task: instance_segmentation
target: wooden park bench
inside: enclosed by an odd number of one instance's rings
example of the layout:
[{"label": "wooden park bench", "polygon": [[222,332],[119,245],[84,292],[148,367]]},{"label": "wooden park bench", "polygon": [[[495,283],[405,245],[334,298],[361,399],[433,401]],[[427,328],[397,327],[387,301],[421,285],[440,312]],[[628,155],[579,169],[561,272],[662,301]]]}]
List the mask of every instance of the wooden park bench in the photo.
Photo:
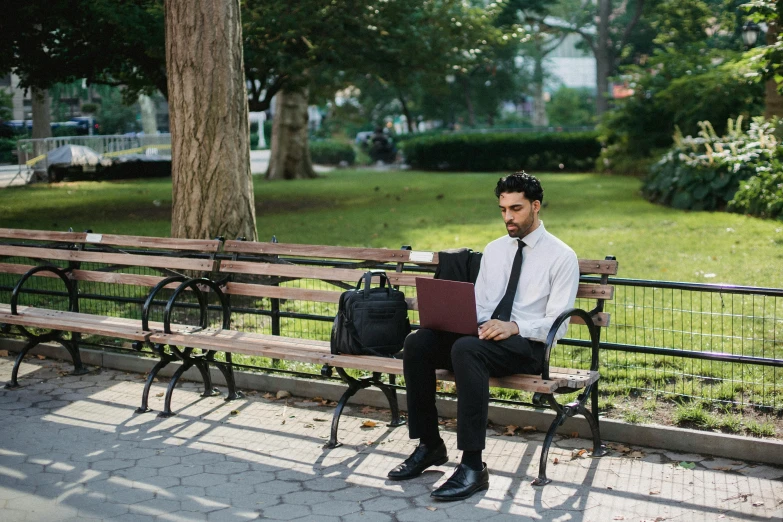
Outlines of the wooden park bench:
[{"label": "wooden park bench", "polygon": [[[195,365],[199,369],[205,384],[205,396],[218,393],[212,386],[207,364],[215,362],[226,378],[230,398],[239,397],[234,385],[230,354],[224,362],[214,360],[215,352],[194,353],[190,350],[169,349],[149,341],[149,333],[162,330],[162,323],[150,320],[150,312],[164,293],[179,288],[196,291],[200,304],[206,301],[202,291],[192,281],[204,284],[199,275],[209,275],[215,265],[215,256],[221,244],[220,240],[195,240],[85,233],[0,229],[0,276],[11,277],[14,285],[7,302],[0,303],[0,324],[7,333],[14,325],[27,341],[17,356],[7,388],[19,387],[18,372],[25,355],[41,342],[57,342],[67,350],[74,364],[73,374],[80,375],[88,371],[82,363],[79,350],[82,335],[95,335],[132,341],[138,350],[147,345],[158,354],[160,361],[147,379],[140,411],[147,411],[147,398],[151,384],[158,371],[175,360],[183,361],[179,371],[183,372]],[[143,307],[132,307],[127,318],[106,316],[90,299],[101,282],[145,297]],[[177,331],[190,331],[207,326],[206,306],[200,306],[198,326],[177,326]],[[34,297],[34,306],[21,306],[18,301],[25,295]],[[59,309],[51,309],[57,293],[66,295]],[[120,303],[132,301],[126,294],[113,297]],[[33,281],[43,279],[44,285],[32,285]],[[163,316],[171,316],[171,307],[167,307]],[[170,405],[172,386],[167,392],[167,400]]]},{"label": "wooden park bench", "polygon": [[[175,357],[183,361],[183,366],[171,378],[162,415],[170,415],[171,394],[186,365],[196,364],[205,380],[205,391],[211,389],[206,368],[211,361],[217,363],[229,381],[229,396],[236,396],[230,371],[232,353],[322,365],[322,374],[330,375],[333,367],[348,386],[335,408],[327,447],[338,447],[337,435],[340,417],[349,399],[359,390],[373,386],[379,388],[388,400],[391,412],[390,427],[403,424],[397,403],[395,376],[403,374],[402,359],[331,354],[328,341],[281,335],[280,319],[291,317],[329,321],[343,290],[354,286],[367,269],[385,268],[392,284],[397,285],[410,296],[407,300],[411,310],[416,311],[415,277],[431,277],[438,262],[438,253],[400,250],[338,247],[264,242],[225,241],[215,259],[211,284],[195,277],[180,282],[169,299],[162,322],[141,324],[138,320],[87,319],[92,332],[126,338],[154,347],[160,360],[148,377],[139,411],[146,411],[149,387],[158,370]],[[594,303],[590,309],[573,309],[561,315],[554,324],[548,338],[543,372],[539,375],[517,375],[491,380],[491,386],[533,392],[533,402],[547,404],[557,412],[543,443],[537,485],[547,484],[546,466],[549,449],[557,429],[569,417],[579,414],[586,418],[592,431],[594,457],[604,454],[599,429],[597,397],[600,331],[609,324],[609,315],[603,312],[604,302],[613,297],[613,286],[608,283],[608,277],[617,273],[617,262],[612,259],[600,260],[579,260],[581,276],[599,276],[583,280],[579,285],[578,299]],[[554,346],[554,331],[568,318],[572,325],[584,325],[589,331],[590,368],[549,367],[550,353]],[[170,313],[182,293],[200,288],[199,295],[216,293],[223,309],[223,321],[218,327],[208,328],[204,319],[195,327],[174,324]],[[273,335],[231,329],[229,316],[237,300],[247,299],[268,299]],[[6,311],[0,308],[0,321],[19,325],[48,322],[54,328],[53,316],[59,317],[56,327],[68,331],[85,331],[82,312]],[[332,310],[316,314],[282,310],[308,303],[324,304]],[[207,354],[226,353],[225,362],[219,362],[212,357],[192,355],[199,349]],[[561,406],[555,395],[576,393],[578,398]],[[445,371],[438,374],[439,379],[453,382],[453,375]],[[354,377],[348,370],[368,372],[370,376]],[[152,290],[166,283],[162,278]],[[35,317],[48,313],[42,320]],[[199,356],[198,362],[189,362]]]}]

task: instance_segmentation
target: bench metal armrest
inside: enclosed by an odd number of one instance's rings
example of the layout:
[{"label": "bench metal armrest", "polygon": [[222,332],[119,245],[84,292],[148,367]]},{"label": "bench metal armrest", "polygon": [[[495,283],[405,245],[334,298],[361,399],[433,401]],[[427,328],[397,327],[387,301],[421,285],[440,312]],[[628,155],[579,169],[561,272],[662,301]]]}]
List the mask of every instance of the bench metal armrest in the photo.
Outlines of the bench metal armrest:
[{"label": "bench metal armrest", "polygon": [[78,312],[78,297],[75,286],[69,277],[66,270],[53,266],[37,266],[27,271],[17,283],[12,292],[10,306],[12,315],[18,315],[17,307],[19,296],[23,286],[28,279],[38,272],[51,272],[57,275],[64,283],[68,292],[69,306],[69,312]]},{"label": "bench metal armrest", "polygon": [[172,283],[185,281],[188,277],[181,275],[177,275],[168,277],[160,281],[149,293],[142,308],[142,331],[150,331],[149,326],[149,317],[150,309],[158,292],[167,286]]},{"label": "bench metal armrest", "polygon": [[564,322],[572,317],[577,316],[583,319],[588,329],[591,340],[592,354],[590,371],[597,371],[599,366],[599,332],[598,327],[594,324],[592,316],[583,309],[571,308],[561,313],[554,322],[547,336],[543,364],[542,379],[549,380],[550,353],[556,341],[555,337],[558,330]]},{"label": "bench metal armrest", "polygon": [[164,332],[171,335],[171,311],[177,299],[182,292],[189,288],[193,288],[199,301],[200,311],[200,326],[202,329],[207,327],[207,302],[199,286],[206,286],[212,289],[217,295],[221,303],[222,319],[222,329],[226,330],[230,329],[230,320],[231,312],[227,298],[217,283],[207,278],[193,278],[184,282],[174,291],[167,304],[164,311]]}]

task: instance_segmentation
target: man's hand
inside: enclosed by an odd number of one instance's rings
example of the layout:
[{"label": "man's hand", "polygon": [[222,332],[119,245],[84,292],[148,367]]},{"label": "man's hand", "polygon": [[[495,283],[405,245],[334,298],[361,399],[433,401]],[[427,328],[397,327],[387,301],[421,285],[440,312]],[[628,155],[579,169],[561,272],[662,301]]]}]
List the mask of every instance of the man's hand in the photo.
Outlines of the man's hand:
[{"label": "man's hand", "polygon": [[478,331],[479,335],[479,339],[486,340],[501,341],[519,333],[518,325],[514,322],[504,322],[496,319],[492,319],[479,326]]}]

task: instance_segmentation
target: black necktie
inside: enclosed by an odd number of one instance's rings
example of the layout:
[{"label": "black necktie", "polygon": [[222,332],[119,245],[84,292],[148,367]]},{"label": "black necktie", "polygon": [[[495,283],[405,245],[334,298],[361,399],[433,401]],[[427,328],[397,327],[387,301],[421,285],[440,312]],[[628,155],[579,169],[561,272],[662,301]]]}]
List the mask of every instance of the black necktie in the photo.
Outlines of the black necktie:
[{"label": "black necktie", "polygon": [[491,318],[506,322],[510,320],[512,308],[521,272],[522,262],[522,250],[525,244],[522,240],[518,240],[518,249],[513,262],[508,284],[505,294],[497,306]]}]

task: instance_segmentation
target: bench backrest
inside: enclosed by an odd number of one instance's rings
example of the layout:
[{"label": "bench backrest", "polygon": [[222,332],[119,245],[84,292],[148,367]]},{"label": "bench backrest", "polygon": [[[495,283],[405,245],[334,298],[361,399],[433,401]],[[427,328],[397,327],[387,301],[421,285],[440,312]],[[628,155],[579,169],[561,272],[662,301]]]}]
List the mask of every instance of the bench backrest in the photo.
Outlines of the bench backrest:
[{"label": "bench backrest", "polygon": [[[223,250],[223,254],[234,254],[233,258],[220,261],[218,272],[227,276],[246,275],[265,276],[251,282],[236,282],[231,277],[225,286],[226,294],[332,303],[338,303],[342,290],[299,288],[279,285],[294,280],[316,280],[334,283],[350,283],[355,284],[369,268],[382,265],[387,266],[387,274],[392,284],[404,287],[415,287],[415,277],[433,277],[434,270],[438,263],[438,253],[403,249],[399,250],[260,242],[226,241]],[[613,298],[614,288],[608,281],[608,276],[617,274],[618,264],[615,259],[595,260],[579,259],[581,276],[599,276],[598,281],[586,281],[580,282],[577,298],[595,300],[592,316],[596,326],[609,326],[609,315],[602,310],[604,302]],[[411,310],[417,310],[417,302],[412,288],[403,288]],[[582,324],[581,318],[574,317],[571,324]]]},{"label": "bench backrest", "polygon": [[0,240],[12,240],[46,242],[52,244],[61,244],[106,245],[104,246],[157,249],[181,252],[187,252],[191,251],[216,253],[220,247],[220,240],[201,240],[174,238],[104,234],[98,234],[87,232],[62,232],[0,228]]},{"label": "bench backrest", "polygon": [[[0,228],[0,273],[23,275],[33,268],[42,264],[62,265],[67,263],[69,278],[75,281],[127,284],[136,286],[153,287],[169,275],[181,271],[189,273],[197,272],[204,274],[211,273],[215,265],[214,258],[222,243],[218,240],[199,240],[106,234],[97,234],[86,232],[59,232]],[[148,268],[161,275],[145,275],[120,272],[127,267]],[[35,273],[36,277],[57,278],[56,274],[44,271]],[[90,263],[101,267],[93,269],[82,269],[82,263]],[[10,258],[17,258],[18,262],[10,263],[4,261]]]}]

